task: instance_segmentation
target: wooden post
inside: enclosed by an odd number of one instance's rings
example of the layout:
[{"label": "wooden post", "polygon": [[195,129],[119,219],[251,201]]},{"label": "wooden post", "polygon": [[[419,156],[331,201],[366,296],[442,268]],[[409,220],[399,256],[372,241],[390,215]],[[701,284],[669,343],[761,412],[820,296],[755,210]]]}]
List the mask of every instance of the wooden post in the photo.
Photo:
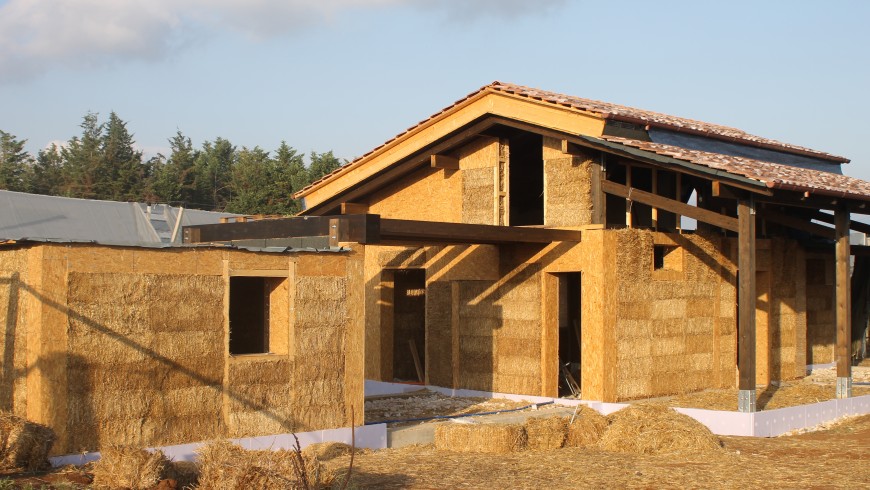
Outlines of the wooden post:
[{"label": "wooden post", "polygon": [[[632,206],[632,202],[629,195],[626,199],[626,225],[628,228],[632,228],[632,215],[631,210]],[[626,187],[630,190],[632,186],[632,165],[626,165]]]},{"label": "wooden post", "polygon": [[[658,195],[658,173],[657,169],[653,168],[652,171],[652,193]],[[658,208],[652,206],[651,215],[652,226],[654,230],[658,231]]]},{"label": "wooden post", "polygon": [[755,327],[756,293],[755,220],[756,216],[754,199],[738,201],[738,326],[738,362],[739,380],[738,411],[743,412],[756,412],[756,395],[755,348],[756,336]]},{"label": "wooden post", "polygon": [[606,196],[601,187],[601,181],[606,179],[606,171],[605,154],[602,153],[598,162],[593,162],[591,166],[591,180],[592,216],[592,224],[597,224],[606,225]]},{"label": "wooden post", "polygon": [[851,308],[850,249],[850,212],[844,205],[835,211],[835,227],[836,245],[835,249],[836,315],[836,353],[837,383],[836,394],[837,398],[847,398],[851,397],[852,388],[851,383]]}]

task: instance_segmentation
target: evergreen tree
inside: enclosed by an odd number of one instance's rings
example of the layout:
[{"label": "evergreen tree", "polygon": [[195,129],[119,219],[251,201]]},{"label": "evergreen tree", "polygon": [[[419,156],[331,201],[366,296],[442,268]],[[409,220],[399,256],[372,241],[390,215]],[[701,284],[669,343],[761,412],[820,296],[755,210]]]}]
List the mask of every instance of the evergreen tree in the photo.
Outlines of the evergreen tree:
[{"label": "evergreen tree", "polygon": [[24,150],[25,140],[19,140],[13,135],[4,131],[0,130],[0,189],[16,191],[25,191],[28,185],[26,178],[29,165],[32,161],[30,154]]},{"label": "evergreen tree", "polygon": [[308,171],[310,182],[313,182],[335,170],[342,166],[347,161],[342,161],[334,156],[332,150],[324,153],[317,153],[312,151],[310,155],[310,162]]},{"label": "evergreen tree", "polygon": [[238,153],[236,162],[233,166],[231,183],[232,197],[225,209],[230,212],[245,214],[271,214],[271,200],[274,183],[272,179],[272,162],[267,152],[258,147],[251,149],[243,147]]},{"label": "evergreen tree", "polygon": [[31,175],[29,181],[28,192],[39,194],[52,195],[60,195],[63,181],[63,170],[64,160],[60,149],[56,144],[52,143],[50,147],[44,149],[39,151],[37,158],[31,169]]},{"label": "evergreen tree", "polygon": [[63,161],[60,194],[69,197],[98,199],[97,180],[102,163],[102,154],[101,150],[104,126],[98,122],[98,117],[96,113],[88,112],[80,125],[82,132],[81,138],[75,135],[61,151]]},{"label": "evergreen tree", "polygon": [[290,146],[283,140],[276,152],[274,161],[275,169],[275,178],[283,192],[287,192],[286,198],[287,200],[279,214],[297,214],[301,209],[301,203],[297,200],[292,198],[292,195],[308,185],[310,181],[307,170],[304,165],[303,156]]},{"label": "evergreen tree", "polygon": [[145,190],[145,183],[148,176],[148,167],[142,163],[142,153],[134,149],[134,141],[132,136],[126,128],[127,123],[121,120],[115,112],[111,112],[100,143],[100,157],[95,178],[95,192],[98,199],[103,199],[121,201],[137,201],[142,198]]},{"label": "evergreen tree", "polygon": [[206,141],[195,161],[194,169],[195,173],[194,185],[195,191],[195,206],[210,210],[224,210],[232,192],[231,186],[232,168],[236,158],[236,149],[228,140],[218,137],[213,143]]},{"label": "evergreen tree", "polygon": [[164,202],[177,203],[187,206],[193,205],[196,201],[196,180],[195,165],[199,152],[193,148],[191,139],[183,135],[179,129],[174,137],[168,140],[172,151],[167,161],[156,162],[152,187],[157,199]]}]

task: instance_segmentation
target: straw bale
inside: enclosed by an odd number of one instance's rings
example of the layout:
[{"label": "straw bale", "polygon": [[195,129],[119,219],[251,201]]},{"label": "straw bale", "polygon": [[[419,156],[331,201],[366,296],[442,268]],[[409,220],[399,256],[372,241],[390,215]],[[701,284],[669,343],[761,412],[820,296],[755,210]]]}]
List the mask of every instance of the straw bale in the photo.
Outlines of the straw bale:
[{"label": "straw bale", "polygon": [[514,375],[497,373],[490,375],[492,380],[491,391],[531,395],[539,395],[541,392],[541,382],[540,369],[535,373],[530,373],[527,375]]},{"label": "straw bale", "polygon": [[[301,477],[301,469],[296,465],[297,459],[295,451],[283,450],[272,451],[264,450],[254,451],[245,449],[226,441],[214,441],[198,449],[198,462],[200,470],[199,482],[196,488],[202,490],[222,490],[255,488],[264,490],[275,489],[299,489],[306,488]],[[308,484],[307,489],[325,489],[332,485],[333,479],[320,462],[315,459],[302,457],[302,463]]]},{"label": "straw bale", "polygon": [[0,411],[0,469],[23,469],[27,471],[35,471],[43,468],[48,465],[47,457],[55,440],[54,431],[49,427],[29,421],[6,411]]},{"label": "straw bale", "polygon": [[377,260],[378,265],[382,267],[403,268],[416,268],[425,267],[426,259],[425,249],[421,248],[402,248],[398,249],[392,248],[383,248],[378,251]]},{"label": "straw bale", "polygon": [[496,357],[496,366],[498,374],[518,376],[540,376],[540,356],[533,357],[531,356],[510,356],[500,355]]},{"label": "straw bale", "polygon": [[566,440],[568,428],[568,419],[564,417],[531,417],[526,420],[524,426],[527,436],[527,446],[529,450],[541,450],[558,449],[564,446]]},{"label": "straw bale", "polygon": [[721,442],[708,428],[691,418],[664,406],[636,404],[608,416],[609,425],[599,442],[599,447],[607,451],[640,454],[692,454],[722,451]]},{"label": "straw bale", "polygon": [[308,460],[328,461],[339,457],[349,455],[353,451],[353,447],[347,444],[335,442],[324,442],[322,443],[316,443],[306,446],[302,451],[302,455]]},{"label": "straw bale", "polygon": [[475,453],[503,454],[522,451],[526,448],[527,438],[523,425],[517,424],[480,424],[447,423],[436,425],[434,441],[436,449],[458,452]]},{"label": "straw bale", "polygon": [[111,446],[100,449],[100,459],[94,464],[92,472],[94,477],[93,484],[94,488],[103,489],[120,489],[145,490],[153,488],[165,475],[169,465],[169,461],[162,452],[158,450],[153,452],[128,446]]},{"label": "straw bale", "polygon": [[576,413],[573,417],[573,423],[570,417],[567,420],[567,434],[565,444],[566,447],[591,447],[597,444],[607,427],[607,419],[597,411],[586,406],[580,405]]},{"label": "straw bale", "polygon": [[[494,169],[490,167],[464,169],[462,173],[462,222],[476,224],[494,224],[494,204],[496,185]],[[497,164],[497,160],[492,163]]]},{"label": "straw bale", "polygon": [[427,366],[426,371],[429,378],[429,383],[440,386],[453,386],[453,374],[452,367],[454,362],[452,340],[452,289],[449,282],[432,282],[427,285],[426,306],[427,342],[426,362]]},{"label": "straw bale", "polygon": [[543,163],[546,184],[545,225],[550,226],[581,226],[591,223],[592,210],[591,187],[591,160],[585,155],[560,158],[545,159]]}]

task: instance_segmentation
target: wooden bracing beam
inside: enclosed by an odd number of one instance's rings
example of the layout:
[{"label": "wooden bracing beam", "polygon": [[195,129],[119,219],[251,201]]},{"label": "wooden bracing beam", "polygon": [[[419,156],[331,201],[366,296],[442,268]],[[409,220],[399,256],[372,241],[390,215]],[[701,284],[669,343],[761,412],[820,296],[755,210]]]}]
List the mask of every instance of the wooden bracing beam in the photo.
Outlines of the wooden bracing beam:
[{"label": "wooden bracing beam", "polygon": [[[831,224],[835,224],[835,216],[830,214],[824,213],[820,211],[816,211],[809,214],[809,218],[813,219]],[[852,230],[867,234],[870,234],[870,224],[865,223],[853,220],[850,220],[849,227]]]},{"label": "wooden bracing beam", "polygon": [[368,204],[343,202],[341,205],[341,215],[358,214],[368,214]]},{"label": "wooden bracing beam", "polygon": [[440,154],[433,154],[430,158],[430,164],[432,168],[436,168],[448,170],[459,170],[459,159],[451,156]]},{"label": "wooden bracing beam", "polygon": [[833,228],[818,224],[802,218],[798,216],[778,211],[774,209],[765,207],[759,210],[759,217],[765,220],[791,228],[822,237],[833,239],[835,234]]},{"label": "wooden bracing beam", "polygon": [[604,192],[638,202],[670,212],[684,216],[734,232],[738,232],[738,219],[694,206],[672,199],[609,181],[601,181],[601,187]]}]

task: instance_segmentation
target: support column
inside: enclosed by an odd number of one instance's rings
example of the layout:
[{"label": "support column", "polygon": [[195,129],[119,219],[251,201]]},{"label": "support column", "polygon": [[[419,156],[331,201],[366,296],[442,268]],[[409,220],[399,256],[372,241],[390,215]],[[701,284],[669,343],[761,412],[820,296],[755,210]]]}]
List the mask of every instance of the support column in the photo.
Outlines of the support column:
[{"label": "support column", "polygon": [[852,394],[851,361],[851,293],[850,264],[850,214],[848,208],[840,207],[835,212],[835,228],[836,246],[835,250],[836,312],[836,352],[837,383],[836,394],[837,398],[849,398]]},{"label": "support column", "polygon": [[738,362],[739,380],[738,411],[743,412],[756,412],[756,354],[756,330],[755,326],[756,294],[756,250],[755,229],[756,213],[754,201],[751,197],[747,200],[738,200],[738,303],[739,307],[738,316]]}]

